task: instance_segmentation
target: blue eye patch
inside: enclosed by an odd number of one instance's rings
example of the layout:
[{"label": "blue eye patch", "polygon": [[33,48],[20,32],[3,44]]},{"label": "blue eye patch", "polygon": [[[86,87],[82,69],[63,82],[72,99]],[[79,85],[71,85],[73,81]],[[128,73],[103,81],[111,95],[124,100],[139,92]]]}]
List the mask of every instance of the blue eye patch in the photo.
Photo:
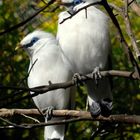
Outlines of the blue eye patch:
[{"label": "blue eye patch", "polygon": [[23,47],[28,48],[33,46],[39,39],[38,37],[33,37],[30,43],[29,43],[25,45],[23,45]]},{"label": "blue eye patch", "polygon": [[83,2],[82,0],[74,0],[73,3],[75,6]]}]

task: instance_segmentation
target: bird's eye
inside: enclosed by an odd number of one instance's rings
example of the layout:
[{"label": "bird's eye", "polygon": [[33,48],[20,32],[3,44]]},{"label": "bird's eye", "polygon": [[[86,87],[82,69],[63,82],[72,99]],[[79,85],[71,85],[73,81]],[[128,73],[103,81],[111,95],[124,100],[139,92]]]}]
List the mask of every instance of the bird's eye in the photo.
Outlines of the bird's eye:
[{"label": "bird's eye", "polygon": [[31,40],[32,45],[33,44],[39,40],[39,38],[35,37]]},{"label": "bird's eye", "polygon": [[77,5],[81,3],[83,1],[81,0],[74,0],[74,5]]},{"label": "bird's eye", "polygon": [[26,48],[32,47],[34,44],[35,43],[40,39],[36,37],[32,38],[31,42],[23,46]]}]

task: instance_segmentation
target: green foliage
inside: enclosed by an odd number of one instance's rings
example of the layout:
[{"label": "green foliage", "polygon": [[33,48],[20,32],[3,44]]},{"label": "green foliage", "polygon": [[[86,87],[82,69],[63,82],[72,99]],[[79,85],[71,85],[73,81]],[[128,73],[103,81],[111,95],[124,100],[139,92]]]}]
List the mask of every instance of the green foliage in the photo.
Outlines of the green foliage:
[{"label": "green foliage", "polygon": [[[20,28],[6,34],[0,36],[0,43],[1,47],[0,52],[0,63],[1,61],[0,70],[0,85],[22,86],[26,86],[26,80],[22,80],[27,76],[27,69],[29,61],[24,51],[20,50],[16,52],[15,49],[16,46],[24,35],[33,30],[40,28],[46,31],[56,34],[57,30],[57,19],[59,10],[52,13],[43,12],[31,21],[25,25]],[[117,78],[113,78],[113,87],[114,105],[113,114],[139,114],[140,106],[140,98],[139,81],[132,81],[131,79]],[[0,32],[26,19],[36,11],[31,6],[35,2],[28,0],[16,1],[4,0],[0,4]],[[133,70],[133,68],[125,55],[123,47],[120,42],[118,38],[118,34],[111,22],[110,31],[112,43],[112,57],[113,69],[120,70]],[[113,130],[107,135],[103,137],[97,137],[95,140],[130,140],[136,140],[140,139],[140,135],[139,133],[140,129],[140,125],[132,125],[120,124],[117,128]],[[89,122],[81,121],[83,122],[71,123],[69,126],[67,133],[67,140],[85,140],[89,139],[93,131],[95,131],[98,125],[98,122]],[[18,129],[1,129],[0,134],[2,140],[6,139],[9,140],[21,140],[19,139],[28,140],[43,140],[43,128],[37,128],[35,129],[28,130]],[[85,110],[87,92],[85,87],[79,87],[76,97],[76,110]],[[140,33],[139,28],[140,19],[129,8],[130,12],[129,13],[133,30],[136,36],[136,39],[139,40]],[[29,99],[21,102],[15,103],[8,106],[10,108],[30,108],[34,107],[33,101]],[[126,39],[129,44],[131,43],[126,33],[124,21],[119,14],[117,18],[122,29]],[[1,99],[11,95],[15,94],[15,92],[8,90],[1,90]],[[9,119],[16,123],[24,122],[28,121],[18,116],[14,118]],[[122,0],[115,1],[112,0],[108,1],[113,3],[120,7],[123,6]],[[44,5],[43,2],[38,2],[37,9]],[[0,122],[1,126],[7,123]],[[41,120],[44,118],[39,118],[37,119]],[[114,13],[118,14],[117,12]]]},{"label": "green foliage", "polygon": [[140,0],[136,0],[137,3],[140,4]]}]

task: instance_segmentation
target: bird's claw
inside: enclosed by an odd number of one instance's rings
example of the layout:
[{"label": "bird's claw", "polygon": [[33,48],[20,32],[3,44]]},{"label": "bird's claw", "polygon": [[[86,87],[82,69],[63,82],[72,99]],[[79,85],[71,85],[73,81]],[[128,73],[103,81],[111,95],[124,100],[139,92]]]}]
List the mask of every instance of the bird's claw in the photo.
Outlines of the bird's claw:
[{"label": "bird's claw", "polygon": [[82,80],[81,82],[82,79],[80,74],[79,73],[75,73],[72,78],[72,79],[76,85],[77,87],[81,85],[83,85]]},{"label": "bird's claw", "polygon": [[110,130],[109,132],[110,124],[112,123],[106,122],[100,122],[100,124],[96,129],[91,135],[91,136],[90,140],[91,140],[98,136],[99,134],[101,138],[102,137],[108,134],[109,134]]},{"label": "bird's claw", "polygon": [[98,85],[98,80],[102,78],[102,76],[99,70],[99,67],[96,67],[92,73],[93,77],[95,80],[96,85]]},{"label": "bird's claw", "polygon": [[45,115],[47,119],[47,120],[51,120],[54,108],[53,106],[51,106],[47,107],[47,108],[42,110],[44,116]]},{"label": "bird's claw", "polygon": [[113,122],[115,123],[106,122],[106,124],[105,121],[103,125],[102,123],[103,126],[105,124],[105,126],[101,131],[100,133],[100,137],[102,137],[109,134],[110,133],[114,133],[114,130],[118,127],[118,123]]}]

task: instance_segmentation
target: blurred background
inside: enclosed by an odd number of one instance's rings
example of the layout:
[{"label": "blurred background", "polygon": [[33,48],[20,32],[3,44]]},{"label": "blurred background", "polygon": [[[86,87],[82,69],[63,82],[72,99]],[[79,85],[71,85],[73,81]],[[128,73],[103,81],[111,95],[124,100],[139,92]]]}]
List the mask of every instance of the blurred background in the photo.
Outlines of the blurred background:
[{"label": "blurred background", "polygon": [[[23,85],[27,87],[26,80],[29,61],[26,53],[22,49],[15,52],[15,47],[26,34],[37,29],[41,29],[45,31],[50,32],[56,35],[57,29],[57,23],[59,12],[64,10],[60,6],[57,10],[55,4],[48,8],[37,16],[19,28],[17,28],[14,30],[0,35],[0,85],[23,87]],[[140,115],[140,86],[139,81],[135,81],[130,79],[120,78],[113,78],[113,89],[114,105],[113,114],[131,114]],[[38,0],[0,0],[0,33],[15,25],[23,21],[24,21],[38,11],[41,7],[45,5],[45,2]],[[132,71],[134,70],[131,64],[124,53],[124,49],[119,39],[118,40],[119,36],[116,29],[110,19],[110,33],[112,44],[112,69],[117,70],[125,70]],[[98,135],[95,140],[140,140],[140,125],[134,125],[120,123],[115,128],[113,127],[108,128],[109,133],[103,136]],[[0,140],[43,140],[43,127],[36,128],[32,129],[3,129],[0,127]],[[66,136],[66,140],[85,140],[89,139],[93,131],[95,131],[99,123],[95,122],[81,121],[83,122],[70,123],[68,129]],[[140,17],[129,6],[129,14],[132,28],[138,44],[140,47]],[[76,110],[85,110],[87,92],[84,86],[82,86],[77,90],[76,101]],[[36,108],[31,98],[26,100],[5,106],[5,108]],[[121,27],[126,40],[131,48],[131,43],[129,38],[126,32],[126,28],[124,23],[124,19],[114,10],[116,16]],[[22,117],[16,116],[8,119],[16,124],[32,122],[31,121]],[[10,95],[15,94],[15,92],[10,90],[0,90],[0,102],[5,99]],[[113,1],[115,0],[109,0],[108,2],[112,3],[119,7],[125,6],[122,0]],[[6,123],[0,120],[0,126]],[[43,117],[40,117],[39,120],[43,121]],[[137,0],[137,6],[140,0]],[[101,8],[103,11],[104,9],[102,6]],[[56,9],[55,11],[52,9]]]}]

